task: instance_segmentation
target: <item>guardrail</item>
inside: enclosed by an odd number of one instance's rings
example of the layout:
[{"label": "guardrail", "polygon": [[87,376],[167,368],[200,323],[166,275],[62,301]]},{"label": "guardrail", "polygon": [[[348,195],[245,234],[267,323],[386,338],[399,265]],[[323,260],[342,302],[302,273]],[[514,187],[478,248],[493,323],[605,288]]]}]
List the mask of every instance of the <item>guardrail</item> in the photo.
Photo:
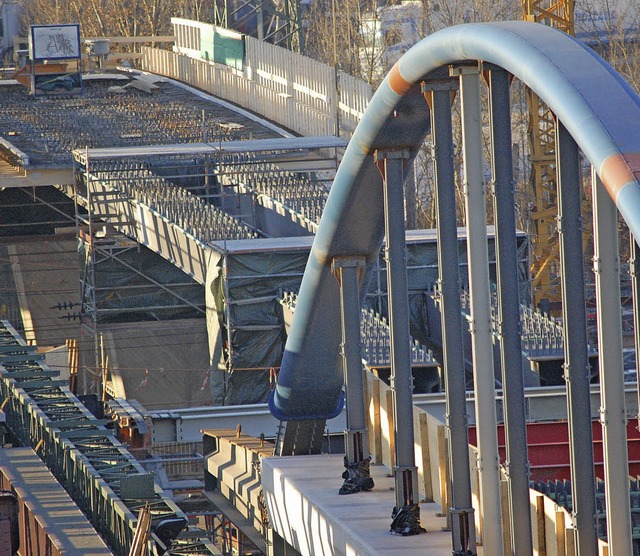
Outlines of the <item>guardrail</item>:
[{"label": "guardrail", "polygon": [[[154,46],[160,43],[174,43],[177,38],[169,34],[168,36],[141,36],[127,37],[123,36],[103,37],[81,37],[81,43],[84,49],[82,56],[83,63],[87,63],[92,58],[96,60],[101,57],[99,65],[103,67],[107,66],[114,67],[118,65],[123,61],[138,61],[142,56],[139,46],[145,44]],[[14,51],[14,62],[20,63],[22,57],[26,57],[28,53],[28,38],[24,37],[14,37],[13,41]],[[104,43],[108,46],[108,50],[103,54],[99,56],[91,53],[92,45],[100,42]]]},{"label": "guardrail", "polygon": [[176,37],[175,52],[143,46],[141,66],[145,70],[176,79],[260,114],[279,124],[300,134],[309,136],[336,135],[349,138],[354,130],[372,95],[371,86],[363,80],[353,77],[334,68],[283,48],[246,36],[242,36],[243,54],[241,63],[236,59],[228,65],[208,59],[208,45],[202,37],[224,31],[209,24],[176,18],[172,20]]}]

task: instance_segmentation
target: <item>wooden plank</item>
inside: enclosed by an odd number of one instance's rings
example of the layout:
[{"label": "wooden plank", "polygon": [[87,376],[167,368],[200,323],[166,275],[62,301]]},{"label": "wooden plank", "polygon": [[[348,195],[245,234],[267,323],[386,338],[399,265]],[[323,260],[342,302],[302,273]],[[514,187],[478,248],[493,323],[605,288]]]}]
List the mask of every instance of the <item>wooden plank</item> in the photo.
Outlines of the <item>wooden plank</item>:
[{"label": "wooden plank", "polygon": [[[389,464],[392,469],[395,467],[396,463],[395,438],[395,425],[394,418],[393,397],[393,393],[391,389],[387,387],[384,392],[384,396],[386,401],[386,413],[388,425],[389,447],[390,454],[389,455]],[[381,381],[381,385],[385,386]]]},{"label": "wooden plank", "polygon": [[447,519],[447,527],[450,527],[450,522],[451,518],[450,513],[450,481],[448,443],[446,435],[446,427],[442,425],[437,428],[438,440],[439,468],[440,486],[442,513]]},{"label": "wooden plank", "polygon": [[533,547],[537,549],[538,556],[546,556],[547,553],[546,548],[545,514],[544,505],[544,495],[538,493],[535,500],[536,504],[535,512],[536,528],[537,535],[534,539],[538,545]]},{"label": "wooden plank", "polygon": [[431,473],[431,456],[429,446],[428,416],[426,412],[419,411],[418,416],[418,426],[419,444],[421,448],[421,458],[423,478],[424,499],[428,502],[433,502],[433,487]]},{"label": "wooden plank", "polygon": [[382,438],[380,410],[380,397],[379,380],[369,374],[368,378],[371,385],[371,400],[369,408],[370,418],[372,425],[371,429],[373,433],[370,438],[371,453],[376,464],[382,464]]},{"label": "wooden plank", "polygon": [[501,509],[502,511],[502,536],[503,548],[504,554],[511,554],[512,551],[511,546],[511,526],[510,513],[509,494],[508,481],[503,479],[500,482]]},{"label": "wooden plank", "polygon": [[573,527],[567,527],[565,530],[565,550],[566,556],[577,556],[576,547],[576,529]]},{"label": "wooden plank", "polygon": [[563,510],[559,509],[555,511],[555,528],[556,538],[557,554],[560,556],[565,556],[566,552],[565,551],[565,514]]},{"label": "wooden plank", "polygon": [[73,184],[73,171],[71,165],[67,168],[53,168],[49,169],[43,168],[36,169],[24,168],[19,172],[9,172],[0,174],[0,188],[28,187],[49,186],[53,183],[56,184]]},{"label": "wooden plank", "polygon": [[469,445],[470,476],[471,482],[472,503],[474,510],[474,521],[476,529],[476,536],[478,545],[483,543],[483,524],[480,497],[480,483],[478,465],[478,450],[473,446]]}]

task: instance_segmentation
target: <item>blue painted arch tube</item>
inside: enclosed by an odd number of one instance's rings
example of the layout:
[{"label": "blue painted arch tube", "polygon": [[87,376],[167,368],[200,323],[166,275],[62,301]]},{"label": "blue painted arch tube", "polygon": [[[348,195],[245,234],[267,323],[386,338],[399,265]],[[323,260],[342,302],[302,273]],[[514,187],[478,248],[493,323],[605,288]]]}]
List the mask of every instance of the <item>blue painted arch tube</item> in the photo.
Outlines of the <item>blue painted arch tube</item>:
[{"label": "blue painted arch tube", "polygon": [[460,61],[483,61],[504,68],[530,88],[545,102],[564,125],[597,172],[635,237],[640,237],[640,98],[611,66],[585,45],[563,33],[542,25],[525,22],[499,22],[461,25],[445,29],[427,37],[407,52],[392,69],[374,95],[348,146],[333,184],[307,264],[276,387],[269,400],[272,413],[282,420],[333,418],[342,408],[342,375],[338,353],[340,334],[338,285],[330,271],[332,257],[354,255],[366,257],[370,269],[378,255],[384,233],[381,177],[371,156],[376,149],[405,149],[415,154],[429,131],[428,106],[419,93],[419,84],[431,72]]}]

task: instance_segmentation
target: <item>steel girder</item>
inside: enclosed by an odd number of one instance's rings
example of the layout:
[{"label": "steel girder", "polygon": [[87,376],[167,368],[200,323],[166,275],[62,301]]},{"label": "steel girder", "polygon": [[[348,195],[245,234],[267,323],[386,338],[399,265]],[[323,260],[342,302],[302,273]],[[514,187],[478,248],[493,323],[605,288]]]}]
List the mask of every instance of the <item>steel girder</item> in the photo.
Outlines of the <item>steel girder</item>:
[{"label": "steel girder", "polygon": [[[36,348],[27,344],[7,321],[0,321],[0,395],[8,426],[21,443],[34,449],[118,556],[125,556],[129,551],[137,524],[137,510],[146,504],[150,505],[153,525],[167,519],[183,519],[186,526],[187,518],[156,483],[146,497],[124,499],[121,495],[122,481],[138,476],[143,480],[149,474],[115,437],[114,430],[107,428],[108,421],[97,419],[68,388],[68,381],[54,378],[60,374],[50,369],[44,362],[43,356],[37,353]],[[204,532],[190,531],[187,538],[173,540],[169,554],[219,554]],[[145,555],[155,554],[155,542],[147,544]]]}]

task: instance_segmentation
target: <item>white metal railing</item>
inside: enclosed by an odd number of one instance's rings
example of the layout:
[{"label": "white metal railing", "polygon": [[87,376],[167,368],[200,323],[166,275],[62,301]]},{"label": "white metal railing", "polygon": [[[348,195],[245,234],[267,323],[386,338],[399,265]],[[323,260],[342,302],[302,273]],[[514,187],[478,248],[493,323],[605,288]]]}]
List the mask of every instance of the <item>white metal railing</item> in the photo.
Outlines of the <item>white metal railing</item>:
[{"label": "white metal railing", "polygon": [[213,33],[214,27],[210,24],[175,18],[172,20],[176,40],[174,52],[152,48],[143,48],[142,69],[176,79],[260,114],[284,127],[306,136],[335,135],[349,138],[354,130],[372,95],[371,86],[364,81],[341,72],[336,72],[334,68],[283,48],[244,35],[244,60],[242,70],[202,58],[202,32]]},{"label": "white metal railing", "polygon": [[342,136],[351,137],[365,110],[372,96],[372,89],[370,84],[363,80],[350,75],[339,70],[337,74],[339,89],[338,114],[339,125]]},{"label": "white metal railing", "polygon": [[179,53],[194,57],[199,57],[201,50],[201,30],[205,27],[212,25],[180,18],[173,18],[172,22],[174,26],[175,40],[175,50]]}]

